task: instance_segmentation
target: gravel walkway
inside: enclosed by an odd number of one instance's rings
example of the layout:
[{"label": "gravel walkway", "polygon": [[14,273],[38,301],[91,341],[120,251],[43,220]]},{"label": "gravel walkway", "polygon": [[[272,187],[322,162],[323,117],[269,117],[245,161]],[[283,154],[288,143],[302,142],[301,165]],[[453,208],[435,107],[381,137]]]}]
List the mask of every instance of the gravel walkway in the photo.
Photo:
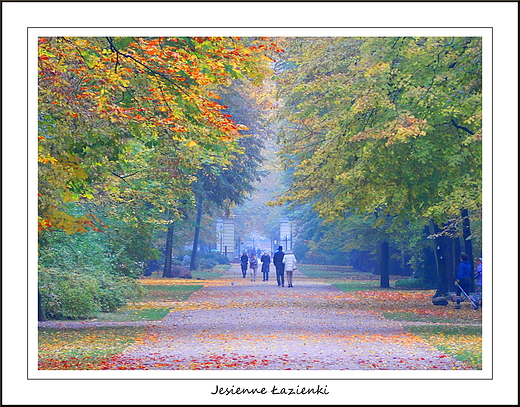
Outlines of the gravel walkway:
[{"label": "gravel walkway", "polygon": [[[105,369],[151,369],[180,370],[184,369],[253,370],[410,370],[435,369],[440,370],[467,369],[464,364],[428,345],[419,338],[406,332],[401,322],[386,320],[376,312],[357,310],[349,302],[355,301],[353,297],[330,285],[295,275],[293,288],[278,287],[272,271],[270,282],[252,281],[242,278],[238,266],[234,265],[218,284],[209,285],[191,296],[185,309],[171,312],[162,321],[151,323],[147,337],[106,364]],[[77,323],[84,327],[90,323]]]}]

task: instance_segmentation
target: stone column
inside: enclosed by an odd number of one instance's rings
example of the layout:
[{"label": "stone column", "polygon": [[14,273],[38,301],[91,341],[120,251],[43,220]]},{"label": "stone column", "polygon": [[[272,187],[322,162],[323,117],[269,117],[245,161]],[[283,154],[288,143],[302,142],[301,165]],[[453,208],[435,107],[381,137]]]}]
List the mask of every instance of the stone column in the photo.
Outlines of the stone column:
[{"label": "stone column", "polygon": [[235,250],[235,231],[234,229],[235,223],[233,218],[225,218],[223,221],[223,231],[222,248],[221,253],[226,255],[230,260],[234,260]]},{"label": "stone column", "polygon": [[291,248],[292,251],[292,238],[291,223],[289,219],[287,218],[282,218],[279,222],[280,227],[279,246],[283,246],[283,248],[284,252]]}]

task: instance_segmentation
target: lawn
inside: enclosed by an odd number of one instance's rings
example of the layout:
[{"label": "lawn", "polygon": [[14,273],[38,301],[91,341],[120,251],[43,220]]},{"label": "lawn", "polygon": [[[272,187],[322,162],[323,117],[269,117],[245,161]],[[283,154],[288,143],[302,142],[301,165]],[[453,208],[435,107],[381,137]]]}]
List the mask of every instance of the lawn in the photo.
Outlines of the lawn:
[{"label": "lawn", "polygon": [[426,325],[416,326],[407,326],[407,329],[412,333],[422,338],[435,347],[449,355],[453,356],[459,360],[476,369],[482,369],[482,331],[481,326],[434,325]]}]

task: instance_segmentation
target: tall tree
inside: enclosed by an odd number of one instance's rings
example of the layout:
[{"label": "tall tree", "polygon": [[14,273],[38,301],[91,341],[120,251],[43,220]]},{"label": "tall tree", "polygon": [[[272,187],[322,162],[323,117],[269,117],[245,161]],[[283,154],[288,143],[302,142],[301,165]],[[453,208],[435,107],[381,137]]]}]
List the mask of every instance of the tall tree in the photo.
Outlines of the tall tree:
[{"label": "tall tree", "polygon": [[286,64],[282,68],[280,84],[282,106],[280,111],[282,154],[290,157],[295,168],[292,187],[277,203],[314,202],[314,209],[319,215],[329,219],[340,218],[345,210],[360,213],[370,213],[381,208],[384,213],[403,221],[415,218],[432,219],[436,225],[446,224],[464,208],[478,215],[481,205],[481,39],[472,37],[444,38],[387,37],[383,38],[297,38],[289,41]]},{"label": "tall tree", "polygon": [[[86,232],[90,228],[100,231],[112,226],[106,219],[99,219],[92,208],[101,207],[108,213],[126,214],[123,219],[137,231],[162,224],[161,215],[168,209],[172,221],[180,219],[187,202],[194,202],[192,187],[202,163],[213,165],[227,165],[232,157],[241,152],[238,142],[245,127],[233,121],[213,93],[217,87],[230,84],[235,78],[247,78],[260,83],[270,70],[268,54],[277,50],[264,38],[243,40],[235,37],[132,38],[128,37],[50,37],[39,39],[38,56],[38,160],[39,164],[38,198],[40,242],[46,233],[62,230],[69,234]],[[142,261],[147,259],[146,239],[131,244],[141,251]],[[114,242],[118,240],[117,233],[113,233]],[[40,245],[40,251],[48,249]]]}]

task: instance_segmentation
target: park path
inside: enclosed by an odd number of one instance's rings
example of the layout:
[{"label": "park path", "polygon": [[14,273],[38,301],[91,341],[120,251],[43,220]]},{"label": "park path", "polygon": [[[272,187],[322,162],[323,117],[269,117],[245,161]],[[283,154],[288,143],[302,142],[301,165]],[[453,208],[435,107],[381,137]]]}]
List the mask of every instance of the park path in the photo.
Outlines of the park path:
[{"label": "park path", "polygon": [[355,309],[355,297],[330,285],[295,274],[294,288],[278,287],[272,271],[268,282],[262,282],[261,277],[255,282],[242,278],[238,265],[233,265],[217,283],[208,285],[191,296],[183,309],[171,311],[162,321],[149,326],[147,336],[105,364],[104,369],[151,369],[180,370],[184,369],[275,370],[359,370],[376,369],[405,370],[434,369],[438,370],[467,369],[464,364],[426,344],[423,340],[406,332],[401,322],[386,320],[375,311]]}]

